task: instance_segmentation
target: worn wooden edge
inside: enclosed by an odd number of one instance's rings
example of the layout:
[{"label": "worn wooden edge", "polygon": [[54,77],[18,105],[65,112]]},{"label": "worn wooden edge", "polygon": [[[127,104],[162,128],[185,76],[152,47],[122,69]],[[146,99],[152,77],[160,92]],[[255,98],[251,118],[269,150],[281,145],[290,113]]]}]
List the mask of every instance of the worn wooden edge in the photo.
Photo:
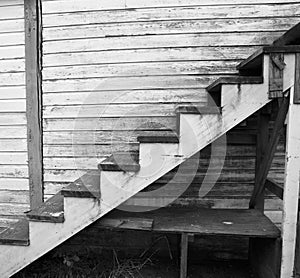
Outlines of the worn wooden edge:
[{"label": "worn wooden edge", "polygon": [[250,64],[258,63],[259,64],[261,63],[262,65],[262,57],[264,52],[264,48],[260,48],[246,59],[239,64],[238,64],[236,68],[240,71],[247,68],[251,67]]},{"label": "worn wooden edge", "polygon": [[[109,228],[126,229],[131,229],[134,227],[141,230],[166,233],[179,234],[185,233],[199,235],[213,235],[236,236],[252,238],[281,238],[281,231],[262,213],[255,209],[204,209],[192,212],[191,209],[180,208],[171,208],[161,208],[161,209],[143,213],[125,212],[117,210],[114,210],[94,224],[100,227],[105,226]],[[213,226],[211,230],[207,229],[200,232],[199,233],[188,230],[189,225],[193,226],[193,228],[198,227],[195,224],[195,217],[194,213],[198,213],[200,212],[205,214],[210,212],[213,211],[219,216],[225,213],[224,217],[224,221],[234,221],[236,214],[245,213],[245,224],[247,221],[247,216],[250,216],[252,219],[257,218],[258,221],[263,219],[268,226],[262,230],[258,230],[252,233],[227,232],[226,229],[217,231]],[[176,223],[177,226],[184,221],[183,229],[175,228],[170,225],[169,221]],[[144,220],[147,225],[140,227]],[[199,227],[201,231],[203,227]],[[152,225],[149,224],[153,221]]]},{"label": "worn wooden edge", "polygon": [[209,93],[214,93],[219,92],[220,94],[222,85],[231,84],[259,84],[263,83],[263,77],[261,76],[234,76],[230,77],[222,77],[218,79],[208,86],[206,89]]},{"label": "worn wooden edge", "polygon": [[240,71],[247,70],[254,67],[255,66],[262,66],[263,59],[263,55],[265,54],[278,53],[300,53],[300,45],[279,46],[275,46],[271,45],[272,46],[265,46],[259,49],[239,64],[238,64],[236,68]]},{"label": "worn wooden edge", "polygon": [[140,143],[179,143],[179,139],[177,135],[168,135],[164,136],[139,136],[137,137],[137,141]]},{"label": "worn wooden edge", "polygon": [[101,194],[100,189],[100,172],[97,170],[91,170],[84,175],[67,186],[61,190],[61,194],[65,197],[90,198],[100,198]]},{"label": "worn wooden edge", "polygon": [[297,52],[295,59],[296,57],[295,64],[296,62],[295,71],[295,80],[294,97],[294,104],[300,104],[300,68],[300,54],[298,53]]},{"label": "worn wooden edge", "polygon": [[16,222],[12,224],[6,229],[1,232],[0,233],[0,244],[5,245],[29,246],[29,224],[28,220],[23,218]]},{"label": "worn wooden edge", "polygon": [[117,153],[113,154],[98,165],[98,169],[101,171],[114,171],[133,172],[137,172],[140,170],[140,166],[138,162],[138,153],[129,152],[126,152],[122,153]]},{"label": "worn wooden edge", "polygon": [[41,92],[41,35],[40,4],[39,0],[26,0],[24,3],[25,25],[25,62],[26,84],[26,106],[27,128],[27,135],[28,161],[30,196],[30,206],[32,209],[37,207],[43,203],[43,164],[42,141],[42,135]]},{"label": "worn wooden edge", "polygon": [[144,218],[126,217],[115,217],[105,216],[99,220],[97,224],[98,227],[109,229],[127,229],[132,230],[151,231],[153,228],[153,219]]},{"label": "worn wooden edge", "polygon": [[64,221],[64,196],[59,192],[42,204],[41,206],[26,213],[27,218],[31,221],[47,222],[56,223],[63,223]]},{"label": "worn wooden edge", "polygon": [[185,114],[221,114],[221,108],[216,106],[178,106],[176,109],[176,113]]},{"label": "worn wooden edge", "polygon": [[278,184],[277,182],[272,179],[269,178],[266,180],[265,187],[267,189],[275,195],[282,200],[283,200],[284,189],[282,185]]},{"label": "worn wooden edge", "polygon": [[300,22],[290,29],[280,37],[273,42],[273,45],[276,46],[281,46],[295,44],[299,44],[300,38]]}]

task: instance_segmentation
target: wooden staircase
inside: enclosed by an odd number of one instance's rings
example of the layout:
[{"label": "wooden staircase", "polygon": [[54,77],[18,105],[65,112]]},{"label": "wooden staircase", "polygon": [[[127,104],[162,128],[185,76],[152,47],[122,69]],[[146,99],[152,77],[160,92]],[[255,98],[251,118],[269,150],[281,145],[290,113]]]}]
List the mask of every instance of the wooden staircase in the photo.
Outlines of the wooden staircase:
[{"label": "wooden staircase", "polygon": [[[299,46],[280,46],[276,44],[262,49],[238,66],[240,76],[221,78],[207,88],[209,99],[207,107],[177,107],[177,131],[169,136],[143,136],[138,138],[140,146],[138,155],[123,153],[114,154],[99,165],[99,170],[91,171],[65,188],[46,202],[40,207],[27,213],[27,219],[23,219],[11,224],[3,223],[0,233],[0,277],[9,277],[66,240],[98,219],[102,217],[134,196],[142,190],[210,144],[272,101],[269,94],[270,58],[271,54],[280,52],[286,55],[300,51]],[[196,223],[205,223],[205,229],[194,232],[200,234],[238,235],[259,238],[277,239],[281,236],[279,230],[260,212],[251,210],[245,212],[251,219],[251,230],[241,229],[243,218],[239,218],[239,222],[237,226],[224,225],[225,219],[230,219],[233,223],[239,213],[235,210],[218,210],[218,225],[214,225],[210,222],[205,222],[207,218],[203,217]],[[294,77],[288,63],[283,72],[283,92],[287,91],[294,86]]]}]

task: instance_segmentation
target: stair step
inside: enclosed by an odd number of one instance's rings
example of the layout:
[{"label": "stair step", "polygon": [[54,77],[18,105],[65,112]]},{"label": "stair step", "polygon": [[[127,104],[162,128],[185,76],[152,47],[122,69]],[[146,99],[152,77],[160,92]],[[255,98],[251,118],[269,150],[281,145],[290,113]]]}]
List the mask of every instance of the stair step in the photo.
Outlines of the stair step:
[{"label": "stair step", "polygon": [[137,172],[140,170],[140,166],[138,162],[138,153],[130,152],[125,152],[123,153],[116,153],[112,155],[108,158],[101,162],[98,167],[100,171],[114,171],[133,172]]},{"label": "stair step", "polygon": [[277,53],[299,53],[300,51],[300,45],[293,45],[289,46],[266,46],[259,49],[246,59],[240,63],[237,67],[237,70],[239,70],[241,74],[246,75],[250,74],[257,75],[261,75],[262,71],[263,59],[264,54]]},{"label": "stair step", "polygon": [[139,136],[137,137],[137,141],[141,143],[179,143],[179,140],[178,135],[174,134],[175,135],[157,136]]},{"label": "stair step", "polygon": [[[95,224],[107,228],[129,229],[146,230],[158,232],[185,233],[189,233],[197,235],[218,235],[268,238],[279,238],[281,234],[280,230],[260,211],[252,209],[206,209],[182,208],[184,207],[176,208],[163,208],[149,212],[141,213],[126,212],[115,210],[105,216]],[[152,223],[147,226],[143,223]]]},{"label": "stair step", "polygon": [[222,77],[213,82],[212,84],[207,87],[207,91],[210,93],[221,93],[221,89],[222,85],[229,84],[259,84],[263,83],[263,77],[257,76],[233,76],[231,77]]},{"label": "stair step", "polygon": [[61,194],[66,197],[91,198],[100,198],[101,195],[100,190],[100,174],[98,170],[91,170],[86,174],[81,177],[61,190]]},{"label": "stair step", "polygon": [[220,107],[214,106],[193,106],[189,105],[191,106],[181,106],[177,107],[176,112],[176,113],[185,114],[220,114],[221,112],[221,111]]},{"label": "stair step", "polygon": [[279,38],[273,42],[273,45],[276,46],[291,45],[295,45],[300,44],[300,22],[290,29]]},{"label": "stair step", "polygon": [[6,227],[4,229],[0,230],[0,244],[7,245],[28,246],[29,244],[29,223],[27,219],[23,218],[22,218]]},{"label": "stair step", "polygon": [[26,213],[27,218],[32,221],[50,222],[53,223],[63,223],[64,221],[64,197],[60,192],[55,195],[49,199],[39,207],[30,211]]}]

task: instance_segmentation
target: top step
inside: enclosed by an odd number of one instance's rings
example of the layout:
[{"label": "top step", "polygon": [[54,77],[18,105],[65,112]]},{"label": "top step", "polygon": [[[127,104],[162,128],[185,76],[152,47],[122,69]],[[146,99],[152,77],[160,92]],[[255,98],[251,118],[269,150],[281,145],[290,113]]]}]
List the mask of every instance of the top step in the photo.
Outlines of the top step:
[{"label": "top step", "polygon": [[299,23],[290,29],[284,34],[276,40],[274,41],[272,45],[275,46],[283,46],[296,45],[300,45],[300,23]]},{"label": "top step", "polygon": [[263,47],[256,52],[248,58],[239,64],[237,67],[241,75],[253,75],[257,76],[262,75],[262,67],[263,63],[262,62],[264,54],[275,53],[291,53],[300,52],[300,23],[299,23],[289,30],[276,40],[269,46]]},{"label": "top step", "polygon": [[237,66],[237,70],[239,70],[240,74],[243,75],[261,76],[262,75],[263,65],[263,58],[264,54],[277,53],[299,53],[300,51],[300,45],[292,45],[288,46],[266,46],[261,48],[255,52],[253,54],[243,61]]}]

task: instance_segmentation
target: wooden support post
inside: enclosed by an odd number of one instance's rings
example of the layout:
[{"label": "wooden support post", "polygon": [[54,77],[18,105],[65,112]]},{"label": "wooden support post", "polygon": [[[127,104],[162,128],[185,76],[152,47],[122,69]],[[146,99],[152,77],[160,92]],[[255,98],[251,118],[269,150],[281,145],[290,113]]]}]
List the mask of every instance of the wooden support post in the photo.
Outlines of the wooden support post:
[{"label": "wooden support post", "polygon": [[296,245],[295,258],[295,265],[294,274],[295,278],[300,278],[300,227],[299,210],[298,212],[298,216],[297,233]]},{"label": "wooden support post", "polygon": [[270,63],[269,68],[270,66],[269,75],[269,98],[277,98],[282,96],[283,88],[283,71],[285,66],[284,61],[284,54],[282,53],[271,53],[270,56]]},{"label": "wooden support post", "polygon": [[26,77],[26,102],[28,154],[29,179],[30,193],[30,205],[31,209],[38,207],[43,201],[43,178],[42,155],[42,137],[41,114],[41,63],[40,61],[41,57],[40,53],[41,49],[40,45],[41,41],[41,37],[40,33],[41,29],[39,25],[40,11],[40,4],[39,0],[24,0],[25,24],[25,55],[26,63],[25,61]]},{"label": "wooden support post", "polygon": [[[295,83],[294,100],[294,104],[300,104],[300,72],[299,70],[295,72]],[[299,59],[300,54],[298,52],[296,55],[297,59],[296,57],[296,68],[300,68],[300,57]]]},{"label": "wooden support post", "polygon": [[180,278],[187,278],[187,270],[188,252],[188,234],[186,233],[182,233],[181,236],[181,252],[180,269]]},{"label": "wooden support post", "polygon": [[[300,105],[294,104],[294,89],[299,89],[295,86],[291,86],[291,94],[289,114],[287,122],[286,151],[286,157],[285,178],[284,187],[283,210],[282,237],[282,248],[281,278],[289,278],[294,277],[295,256],[297,227],[298,211],[300,168]],[[285,82],[289,84],[295,84],[295,71],[297,77],[300,68],[295,66],[295,65],[299,63],[300,55],[291,54],[290,55],[286,55],[285,60],[287,64],[287,68],[294,70],[289,72],[289,76],[285,77],[286,81]],[[297,59],[297,63],[294,61]]]},{"label": "wooden support post", "polygon": [[273,160],[274,155],[279,141],[281,131],[283,129],[289,107],[289,97],[284,97],[278,113],[277,118],[275,122],[272,135],[265,152],[266,154],[263,159],[258,174],[257,172],[257,177],[256,181],[257,187],[255,187],[250,201],[250,208],[255,208],[257,204],[257,199],[259,195],[260,197],[263,191],[264,191],[266,179]]},{"label": "wooden support post", "polygon": [[[266,154],[265,152],[267,148],[269,140],[269,127],[270,115],[266,109],[262,109],[259,113],[258,118],[258,131],[257,135],[256,152],[256,159],[255,180],[255,188],[259,189],[260,185],[259,182],[259,171],[262,166],[263,159]],[[260,192],[260,193],[257,197],[255,208],[264,211],[264,190]]]}]

